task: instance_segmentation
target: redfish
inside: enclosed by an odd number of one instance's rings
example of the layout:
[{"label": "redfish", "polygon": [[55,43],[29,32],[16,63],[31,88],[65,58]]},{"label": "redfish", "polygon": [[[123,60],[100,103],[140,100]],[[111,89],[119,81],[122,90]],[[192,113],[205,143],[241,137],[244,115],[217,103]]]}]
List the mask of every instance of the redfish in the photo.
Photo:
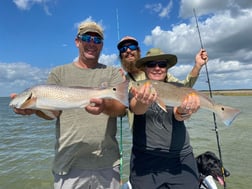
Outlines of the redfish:
[{"label": "redfish", "polygon": [[166,83],[161,81],[149,80],[142,80],[144,81],[140,81],[132,82],[132,86],[138,89],[144,85],[148,85],[147,84],[157,92],[157,104],[159,100],[161,103],[158,104],[163,104],[171,106],[179,106],[187,95],[192,94],[198,95],[200,99],[200,108],[208,110],[214,112],[221,120],[225,125],[229,126],[237,116],[240,112],[240,110],[232,107],[223,105],[215,102],[212,98],[210,98],[206,95],[198,91],[191,88],[180,86],[174,83]]},{"label": "redfish", "polygon": [[9,104],[8,106],[23,109],[27,109],[50,110],[59,110],[79,108],[83,108],[88,105],[91,98],[108,98],[117,100],[127,107],[128,105],[128,81],[124,81],[116,86],[102,86],[98,88],[76,87],[65,87],[57,85],[38,85],[30,88],[17,95]]}]

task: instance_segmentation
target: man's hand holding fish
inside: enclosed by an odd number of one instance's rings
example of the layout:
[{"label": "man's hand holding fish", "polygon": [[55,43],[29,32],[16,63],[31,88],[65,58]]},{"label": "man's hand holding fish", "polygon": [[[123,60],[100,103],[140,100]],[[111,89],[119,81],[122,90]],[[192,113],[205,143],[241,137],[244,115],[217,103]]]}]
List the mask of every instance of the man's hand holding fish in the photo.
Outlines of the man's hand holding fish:
[{"label": "man's hand holding fish", "polygon": [[95,98],[92,98],[91,97],[90,102],[85,108],[85,110],[89,113],[94,115],[98,115],[102,113],[109,115],[113,117],[117,117],[118,116],[118,112],[120,115],[124,115],[126,113],[124,109],[121,110],[120,108],[117,109],[121,111],[120,112],[111,111],[116,107],[114,106],[122,107],[120,106],[125,106],[118,101],[114,99]]}]

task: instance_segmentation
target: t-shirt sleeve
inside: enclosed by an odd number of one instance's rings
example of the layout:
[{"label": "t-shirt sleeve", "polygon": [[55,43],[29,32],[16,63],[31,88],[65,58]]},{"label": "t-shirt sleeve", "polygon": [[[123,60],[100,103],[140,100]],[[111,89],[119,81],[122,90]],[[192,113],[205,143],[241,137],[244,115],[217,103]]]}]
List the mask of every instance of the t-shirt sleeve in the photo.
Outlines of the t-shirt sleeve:
[{"label": "t-shirt sleeve", "polygon": [[47,84],[59,84],[59,79],[57,73],[57,68],[53,68],[55,69],[52,69],[48,76],[47,80]]}]

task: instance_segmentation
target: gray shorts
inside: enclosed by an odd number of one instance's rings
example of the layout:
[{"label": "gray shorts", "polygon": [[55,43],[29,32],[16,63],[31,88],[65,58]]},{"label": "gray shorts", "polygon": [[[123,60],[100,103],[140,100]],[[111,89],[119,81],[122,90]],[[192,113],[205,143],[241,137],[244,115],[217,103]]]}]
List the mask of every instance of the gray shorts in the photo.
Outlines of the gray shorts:
[{"label": "gray shorts", "polygon": [[119,165],[112,168],[99,169],[93,170],[88,169],[88,170],[75,169],[71,169],[67,175],[62,175],[54,174],[54,189],[107,189],[119,189],[120,187],[120,180]]}]

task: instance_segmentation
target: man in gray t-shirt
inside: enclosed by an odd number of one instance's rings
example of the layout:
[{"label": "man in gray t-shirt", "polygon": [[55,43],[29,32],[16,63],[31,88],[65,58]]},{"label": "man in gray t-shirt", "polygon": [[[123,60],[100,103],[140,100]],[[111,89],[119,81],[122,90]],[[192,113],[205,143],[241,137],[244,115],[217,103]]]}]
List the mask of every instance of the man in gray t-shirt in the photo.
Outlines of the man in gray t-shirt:
[{"label": "man in gray t-shirt", "polygon": [[[52,112],[56,119],[56,135],[55,156],[53,164],[54,184],[54,189],[85,188],[108,188],[115,189],[120,188],[119,159],[119,147],[116,138],[116,130],[117,116],[125,115],[126,107],[118,101],[111,99],[106,99],[94,98],[90,100],[90,104],[83,109],[75,109]],[[105,82],[112,87],[124,81],[123,73],[119,69],[107,66],[98,62],[98,59],[103,46],[103,29],[97,23],[88,21],[80,24],[75,41],[76,46],[79,50],[79,57],[77,61],[54,68],[50,73],[46,83],[69,87],[73,86],[88,87],[100,87],[101,83]],[[43,118],[50,118],[37,110],[25,109],[13,109],[16,113],[25,115],[34,113]]]}]

